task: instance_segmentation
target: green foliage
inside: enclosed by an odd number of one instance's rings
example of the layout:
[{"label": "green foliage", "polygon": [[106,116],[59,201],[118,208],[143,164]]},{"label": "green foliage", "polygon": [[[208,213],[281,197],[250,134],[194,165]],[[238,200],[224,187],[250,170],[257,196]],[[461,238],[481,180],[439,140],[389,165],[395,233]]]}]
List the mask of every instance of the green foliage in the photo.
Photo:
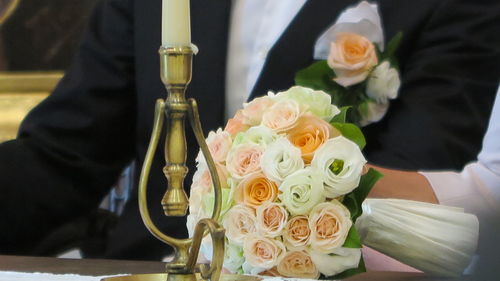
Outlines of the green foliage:
[{"label": "green foliage", "polygon": [[309,66],[308,67],[297,72],[295,78],[295,84],[301,86],[311,88],[315,90],[322,90],[331,94],[335,89],[335,85],[331,80],[336,76],[332,69],[328,66],[327,61],[323,60],[324,61],[318,61]]},{"label": "green foliage", "polygon": [[345,106],[340,108],[339,107],[340,113],[334,116],[330,122],[333,123],[345,123],[346,121],[348,111],[353,107],[350,106]]},{"label": "green foliage", "polygon": [[383,177],[383,174],[372,168],[370,168],[368,172],[362,176],[358,187],[351,192],[346,195],[342,203],[349,209],[353,223],[355,223],[356,219],[362,214],[362,203],[368,195],[374,185],[379,179]]},{"label": "green foliage", "polygon": [[361,239],[358,232],[354,225],[352,225],[350,229],[347,237],[342,247],[347,248],[362,248],[362,244]]},{"label": "green foliage", "polygon": [[361,150],[365,147],[366,143],[366,140],[360,128],[354,124],[350,123],[331,123],[331,125],[341,132],[342,135],[355,143],[359,146]]},{"label": "green foliage", "polygon": [[403,36],[402,32],[398,32],[388,43],[384,52],[380,54],[379,61],[381,62],[385,60],[389,61],[390,65],[395,68],[399,71],[399,66],[398,62],[396,58],[396,52],[400,45],[402,40]]}]

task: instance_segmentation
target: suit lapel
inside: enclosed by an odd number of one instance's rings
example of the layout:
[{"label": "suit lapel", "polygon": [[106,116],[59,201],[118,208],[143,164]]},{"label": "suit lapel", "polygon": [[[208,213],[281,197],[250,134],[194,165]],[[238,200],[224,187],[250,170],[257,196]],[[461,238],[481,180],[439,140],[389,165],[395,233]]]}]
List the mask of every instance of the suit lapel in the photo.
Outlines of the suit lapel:
[{"label": "suit lapel", "polygon": [[294,84],[294,76],[297,71],[309,65],[313,62],[313,55],[314,45],[317,39],[328,27],[334,23],[340,12],[353,3],[353,1],[345,0],[309,0],[304,5],[300,11],[276,43],[269,53],[268,57],[257,83],[253,89],[249,99],[265,94],[270,90],[277,91],[286,89],[290,87]]}]

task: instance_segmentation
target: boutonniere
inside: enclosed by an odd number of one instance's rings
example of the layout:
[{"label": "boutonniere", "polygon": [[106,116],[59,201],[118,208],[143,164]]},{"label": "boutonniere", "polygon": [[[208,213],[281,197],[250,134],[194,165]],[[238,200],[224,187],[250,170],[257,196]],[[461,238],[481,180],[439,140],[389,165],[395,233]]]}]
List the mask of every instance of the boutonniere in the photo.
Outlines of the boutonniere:
[{"label": "boutonniere", "polygon": [[377,5],[363,1],[355,7],[347,9],[340,15],[335,24],[320,36],[316,43],[314,57],[318,61],[296,73],[295,84],[323,91],[331,95],[333,104],[345,109],[352,108],[347,113],[347,120],[362,126],[381,120],[389,108],[389,100],[397,98],[400,81],[397,61],[395,57],[395,53],[400,43],[402,36],[401,32],[395,35],[385,47],[384,37]]}]

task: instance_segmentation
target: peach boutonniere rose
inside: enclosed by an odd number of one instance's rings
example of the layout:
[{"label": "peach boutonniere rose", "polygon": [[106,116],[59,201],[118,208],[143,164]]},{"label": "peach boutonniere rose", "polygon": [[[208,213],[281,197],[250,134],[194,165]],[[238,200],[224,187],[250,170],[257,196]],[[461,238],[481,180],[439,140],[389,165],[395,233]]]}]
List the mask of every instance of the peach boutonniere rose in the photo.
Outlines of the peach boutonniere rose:
[{"label": "peach boutonniere rose", "polygon": [[385,45],[381,21],[377,5],[363,1],[355,7],[348,9],[341,14],[333,26],[322,34],[316,43],[314,57],[317,61],[308,67],[297,72],[295,79],[296,84],[302,86],[324,91],[332,96],[333,103],[340,107],[349,107],[353,110],[347,116],[349,121],[358,125],[364,126],[381,120],[389,108],[389,99],[397,98],[400,82],[396,52],[402,38],[402,34],[398,33]]}]

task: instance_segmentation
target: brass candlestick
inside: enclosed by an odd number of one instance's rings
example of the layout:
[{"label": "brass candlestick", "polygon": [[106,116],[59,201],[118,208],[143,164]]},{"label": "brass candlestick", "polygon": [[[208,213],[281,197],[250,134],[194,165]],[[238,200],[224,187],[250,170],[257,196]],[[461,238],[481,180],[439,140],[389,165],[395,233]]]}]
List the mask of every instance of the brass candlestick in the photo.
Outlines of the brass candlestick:
[{"label": "brass candlestick", "polygon": [[[174,260],[166,264],[166,273],[133,275],[129,276],[107,278],[103,281],[151,281],[155,280],[182,281],[208,280],[215,281],[220,279],[224,255],[224,229],[217,223],[221,210],[221,189],[216,167],[206,144],[202,130],[196,100],[185,98],[185,91],[191,80],[193,51],[191,47],[178,47],[160,48],[161,71],[160,76],[168,92],[168,97],[166,101],[162,99],[157,100],[156,104],[153,131],[142,169],[139,185],[139,207],[144,224],[153,235],[160,240],[172,246],[175,250]],[[185,216],[188,208],[188,199],[184,189],[184,179],[188,170],[186,166],[186,152],[185,119],[188,118],[202,152],[207,162],[214,186],[215,202],[211,219],[203,219],[196,225],[193,238],[185,239],[172,238],[160,231],[152,221],[149,212],[146,198],[149,173],[164,123],[165,115],[167,119],[167,130],[165,146],[165,155],[166,165],[163,170],[168,180],[168,188],[161,202],[166,216]],[[196,264],[202,238],[207,232],[211,234],[213,246],[213,259],[210,265]],[[244,280],[251,281],[261,279],[247,276],[225,275],[223,280]]]}]

